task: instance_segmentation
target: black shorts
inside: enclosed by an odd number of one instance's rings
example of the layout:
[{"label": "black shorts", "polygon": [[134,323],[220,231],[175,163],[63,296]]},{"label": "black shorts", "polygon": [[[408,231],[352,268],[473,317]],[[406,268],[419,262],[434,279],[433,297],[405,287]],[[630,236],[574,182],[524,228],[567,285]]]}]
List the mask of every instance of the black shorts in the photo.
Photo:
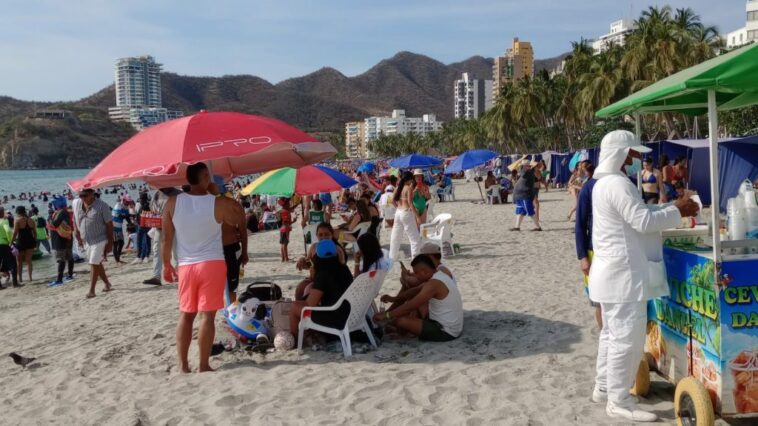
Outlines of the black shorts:
[{"label": "black shorts", "polygon": [[238,253],[241,247],[239,243],[232,243],[234,244],[225,245],[223,249],[225,261],[227,268],[227,287],[230,293],[236,292],[239,282],[239,276],[240,266]]},{"label": "black shorts", "polygon": [[651,192],[644,192],[642,193],[644,202],[647,203],[657,204],[658,203],[660,198],[659,193]]},{"label": "black shorts", "polygon": [[454,340],[456,338],[444,331],[442,325],[438,322],[434,320],[429,319],[425,319],[421,321],[423,321],[421,334],[419,336],[420,340],[428,341],[443,342]]},{"label": "black shorts", "polygon": [[280,236],[279,243],[282,244],[289,244],[289,236],[290,232],[288,231],[286,232],[280,232]]},{"label": "black shorts", "polygon": [[7,272],[16,271],[16,265],[17,267],[16,259],[9,245],[4,244],[0,246],[0,272]]}]

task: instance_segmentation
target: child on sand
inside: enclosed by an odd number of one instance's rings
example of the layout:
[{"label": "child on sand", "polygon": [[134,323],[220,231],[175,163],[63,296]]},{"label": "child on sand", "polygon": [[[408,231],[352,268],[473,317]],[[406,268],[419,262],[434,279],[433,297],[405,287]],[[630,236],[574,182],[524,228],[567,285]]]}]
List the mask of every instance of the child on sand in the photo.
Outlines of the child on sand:
[{"label": "child on sand", "polygon": [[289,236],[292,228],[292,224],[295,223],[296,219],[292,213],[292,210],[289,199],[284,199],[283,202],[282,208],[278,213],[279,219],[281,223],[279,230],[280,232],[280,242],[281,262],[290,262],[288,252]]}]

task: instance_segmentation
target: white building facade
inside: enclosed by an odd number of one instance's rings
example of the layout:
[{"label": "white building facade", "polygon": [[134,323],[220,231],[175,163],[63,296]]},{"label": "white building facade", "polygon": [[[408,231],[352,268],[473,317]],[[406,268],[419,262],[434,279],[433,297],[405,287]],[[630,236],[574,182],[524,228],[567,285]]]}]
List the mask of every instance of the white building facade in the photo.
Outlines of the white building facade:
[{"label": "white building facade", "polygon": [[592,42],[592,46],[596,55],[607,50],[610,45],[614,45],[623,46],[625,42],[625,38],[636,28],[632,19],[628,18],[623,18],[613,22],[610,25],[609,33],[599,37],[599,38]]},{"label": "white building facade", "polygon": [[442,122],[436,120],[435,114],[425,114],[421,117],[406,117],[405,110],[397,109],[392,111],[391,116],[377,116],[369,117],[364,120],[364,135],[363,140],[366,147],[365,155],[370,156],[369,148],[370,143],[382,136],[398,134],[401,135],[410,134],[426,135],[430,133],[436,132],[442,129]]},{"label": "white building facade", "polygon": [[730,49],[738,47],[758,40],[758,0],[746,0],[746,24],[745,26],[727,34],[726,37],[726,46]]},{"label": "white building facade", "polygon": [[109,116],[111,120],[129,122],[134,128],[138,130],[175,118],[183,116],[182,111],[169,110],[162,107],[160,72],[163,67],[151,56],[145,56],[120,58],[115,61],[114,67],[115,75],[114,84],[116,92],[116,107],[109,107]]},{"label": "white building facade", "polygon": [[455,80],[454,85],[454,116],[457,120],[461,118],[468,119],[475,119],[491,108],[493,101],[493,80],[488,80],[474,79],[467,73],[463,73],[461,79]]}]

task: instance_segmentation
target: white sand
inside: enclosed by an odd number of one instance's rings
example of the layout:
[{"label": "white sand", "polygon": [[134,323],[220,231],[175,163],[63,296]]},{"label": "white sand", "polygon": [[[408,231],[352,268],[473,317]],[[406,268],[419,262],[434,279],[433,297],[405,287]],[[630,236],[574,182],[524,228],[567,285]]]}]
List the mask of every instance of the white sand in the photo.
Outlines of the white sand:
[{"label": "white sand", "polygon": [[[573,224],[565,221],[569,204],[566,192],[541,193],[545,233],[527,232],[532,225],[526,221],[522,233],[509,232],[513,218],[512,205],[492,206],[471,204],[479,196],[475,184],[457,185],[458,201],[436,205],[436,213],[451,212],[456,220],[454,235],[463,252],[445,261],[457,275],[466,310],[464,335],[452,343],[420,343],[414,340],[384,342],[377,351],[358,355],[346,362],[340,353],[306,351],[299,359],[295,352],[254,355],[227,352],[212,360],[216,373],[181,375],[176,369],[174,331],[178,308],[175,286],[152,287],[139,283],[151,274],[148,265],[108,269],[116,290],[85,301],[88,275],[80,273],[76,282],[52,289],[40,283],[0,292],[0,348],[39,358],[39,363],[24,371],[5,356],[0,361],[0,423],[5,424],[136,425],[159,424],[402,424],[501,425],[610,424],[603,406],[588,402],[593,383],[597,332],[582,286],[574,249]],[[244,283],[256,279],[277,281],[290,297],[303,273],[278,261],[278,234],[269,232],[250,237],[251,264],[247,267]],[[673,421],[673,387],[656,377],[650,397],[642,404],[658,413],[667,423]],[[397,290],[398,264],[385,282],[384,291]],[[300,231],[292,233],[291,253],[302,254]],[[217,340],[230,338],[220,314],[217,318]],[[191,365],[197,366],[197,346],[193,343],[190,354]],[[387,232],[381,242],[388,244]]]}]

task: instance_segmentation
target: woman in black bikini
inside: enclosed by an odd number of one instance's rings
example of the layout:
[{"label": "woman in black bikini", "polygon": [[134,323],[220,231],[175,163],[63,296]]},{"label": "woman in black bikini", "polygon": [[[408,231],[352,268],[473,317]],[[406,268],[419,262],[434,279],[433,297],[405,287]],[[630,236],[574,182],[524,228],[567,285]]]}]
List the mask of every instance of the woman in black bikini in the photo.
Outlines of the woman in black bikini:
[{"label": "woman in black bikini", "polygon": [[652,204],[665,203],[667,199],[663,183],[663,177],[660,171],[654,168],[651,158],[646,158],[643,162],[643,169],[641,177],[642,182],[643,198],[646,204]]},{"label": "woman in black bikini", "polygon": [[37,245],[36,236],[36,224],[28,216],[24,206],[18,206],[16,209],[16,219],[14,222],[14,227],[12,239],[18,251],[17,261],[18,281],[22,281],[23,267],[24,261],[27,264],[29,281],[32,281],[32,258],[33,252]]}]

